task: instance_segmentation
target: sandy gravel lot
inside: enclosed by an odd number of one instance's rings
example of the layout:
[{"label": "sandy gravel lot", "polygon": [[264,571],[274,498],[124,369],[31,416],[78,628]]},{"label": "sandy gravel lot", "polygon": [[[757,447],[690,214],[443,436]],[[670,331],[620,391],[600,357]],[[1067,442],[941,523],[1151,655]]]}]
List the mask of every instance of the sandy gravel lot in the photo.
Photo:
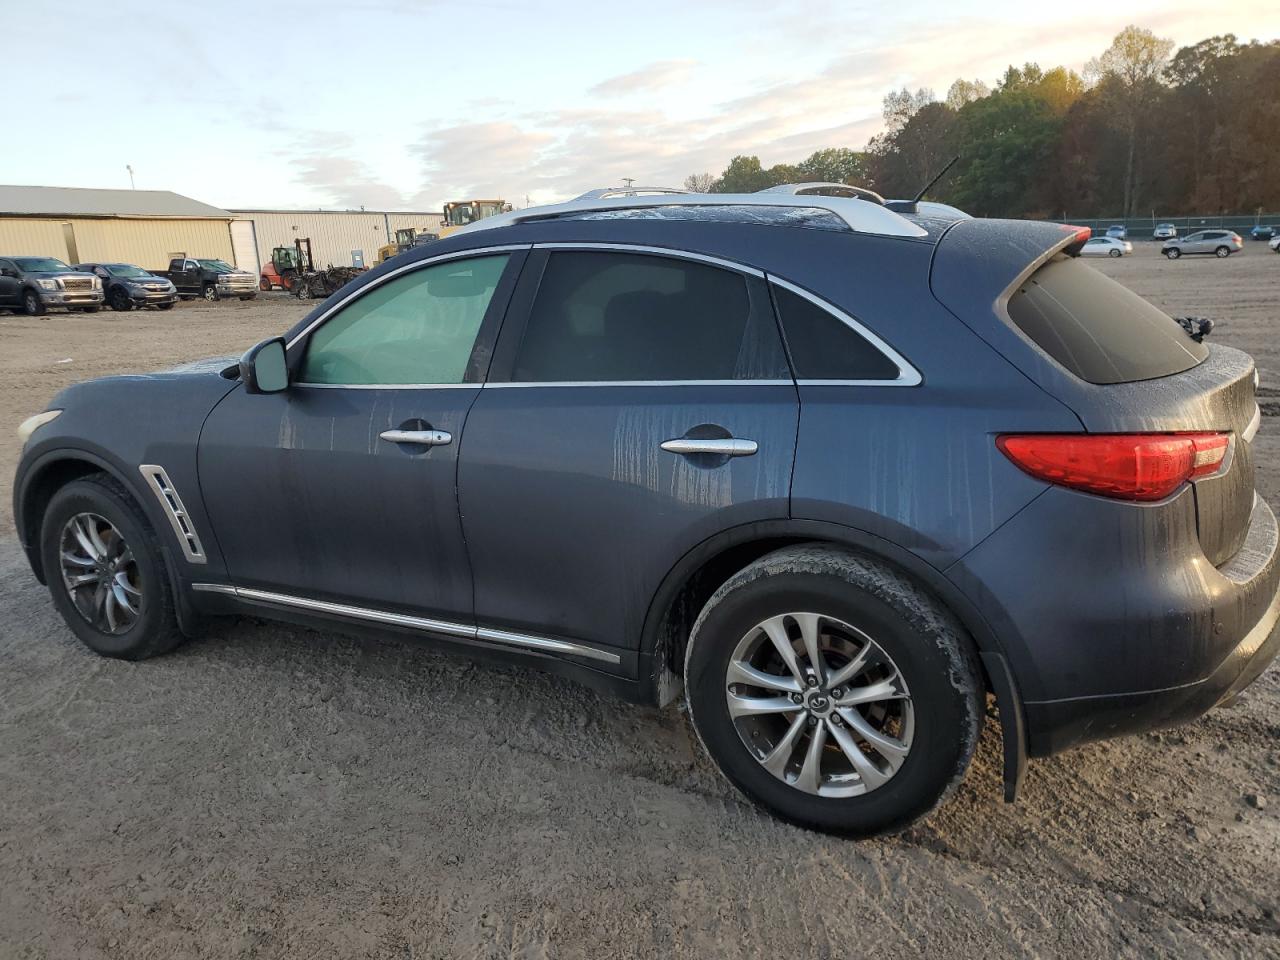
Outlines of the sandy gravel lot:
[{"label": "sandy gravel lot", "polygon": [[[852,844],[777,824],[741,800],[702,758],[683,714],[621,705],[559,678],[478,665],[407,642],[376,643],[250,621],[237,621],[169,656],[138,666],[96,658],[64,629],[17,549],[8,507],[18,422],[70,381],[237,351],[293,322],[305,308],[278,294],[253,303],[183,304],[175,312],[0,318],[0,794],[0,958],[347,957],[411,958],[814,957],[1144,956],[1280,957],[1280,670],[1269,671],[1240,702],[1180,729],[1088,747],[1033,765],[1020,803],[1001,805],[994,723],[959,795],[927,822],[894,839]],[[1210,315],[1221,322],[1213,337],[1257,355],[1273,413],[1280,400],[1280,258],[1252,243],[1241,257],[1166,262],[1142,244],[1133,258],[1098,266],[1173,312]],[[1269,416],[1258,441],[1261,492],[1280,506],[1280,438]]]}]

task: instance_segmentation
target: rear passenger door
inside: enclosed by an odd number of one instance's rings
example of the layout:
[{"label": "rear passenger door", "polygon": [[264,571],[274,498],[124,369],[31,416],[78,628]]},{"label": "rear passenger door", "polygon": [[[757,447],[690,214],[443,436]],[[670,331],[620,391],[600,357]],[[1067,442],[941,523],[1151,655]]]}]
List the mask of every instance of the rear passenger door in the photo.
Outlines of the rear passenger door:
[{"label": "rear passenger door", "polygon": [[764,279],[758,272],[700,258],[635,248],[557,245],[535,249],[527,262],[500,337],[491,375],[470,413],[459,459],[459,501],[474,578],[476,618],[482,630],[531,635],[577,644],[567,652],[630,672],[649,603],[666,572],[691,548],[727,527],[787,516],[799,405]]}]

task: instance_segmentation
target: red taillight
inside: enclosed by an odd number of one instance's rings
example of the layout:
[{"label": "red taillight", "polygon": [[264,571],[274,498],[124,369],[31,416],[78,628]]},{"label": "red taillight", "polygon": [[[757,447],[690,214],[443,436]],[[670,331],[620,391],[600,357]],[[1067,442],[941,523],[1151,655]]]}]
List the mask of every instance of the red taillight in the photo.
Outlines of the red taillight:
[{"label": "red taillight", "polygon": [[1038,479],[1107,497],[1143,501],[1159,500],[1169,495],[1185,482],[1214,474],[1220,469],[1229,445],[1229,433],[1183,433],[1179,434],[1117,434],[1001,435],[996,441],[998,447],[1014,464]]}]

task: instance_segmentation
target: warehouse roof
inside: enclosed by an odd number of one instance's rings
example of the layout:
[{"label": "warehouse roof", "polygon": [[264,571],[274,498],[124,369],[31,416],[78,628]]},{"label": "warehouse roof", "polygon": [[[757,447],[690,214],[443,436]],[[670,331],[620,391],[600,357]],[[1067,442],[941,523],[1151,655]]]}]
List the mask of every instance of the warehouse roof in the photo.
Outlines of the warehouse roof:
[{"label": "warehouse roof", "polygon": [[169,191],[73,188],[59,187],[0,185],[0,216],[13,215],[159,217],[232,219],[229,212]]}]

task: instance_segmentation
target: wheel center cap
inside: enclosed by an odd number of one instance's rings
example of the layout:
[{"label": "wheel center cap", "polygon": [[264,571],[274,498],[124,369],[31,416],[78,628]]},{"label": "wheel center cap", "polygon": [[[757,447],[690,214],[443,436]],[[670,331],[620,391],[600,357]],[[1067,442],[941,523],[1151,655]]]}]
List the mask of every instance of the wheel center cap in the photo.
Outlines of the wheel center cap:
[{"label": "wheel center cap", "polygon": [[806,698],[806,705],[810,712],[820,716],[823,716],[830,712],[831,706],[831,702],[828,696],[824,693],[815,691],[810,693]]}]

